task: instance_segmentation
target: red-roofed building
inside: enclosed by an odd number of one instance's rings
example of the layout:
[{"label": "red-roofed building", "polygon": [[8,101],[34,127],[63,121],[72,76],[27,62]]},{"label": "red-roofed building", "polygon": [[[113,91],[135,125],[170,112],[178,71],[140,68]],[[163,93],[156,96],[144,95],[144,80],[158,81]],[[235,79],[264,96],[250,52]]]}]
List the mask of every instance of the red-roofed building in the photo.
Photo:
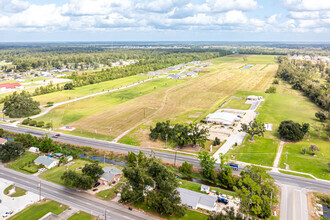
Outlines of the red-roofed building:
[{"label": "red-roofed building", "polygon": [[0,143],[1,145],[6,143],[8,141],[6,139],[2,138],[0,138]]},{"label": "red-roofed building", "polygon": [[20,89],[24,87],[19,83],[2,83],[4,84],[0,84],[0,91],[5,91],[7,90]]}]

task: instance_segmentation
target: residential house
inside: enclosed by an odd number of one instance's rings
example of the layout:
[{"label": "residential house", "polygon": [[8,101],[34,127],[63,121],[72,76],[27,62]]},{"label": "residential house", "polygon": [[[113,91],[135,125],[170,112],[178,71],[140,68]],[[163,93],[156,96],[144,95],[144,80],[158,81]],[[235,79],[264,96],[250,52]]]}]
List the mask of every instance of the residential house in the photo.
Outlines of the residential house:
[{"label": "residential house", "polygon": [[180,195],[181,201],[182,204],[186,205],[190,208],[195,209],[199,208],[204,209],[210,211],[216,211],[216,205],[217,197],[212,196],[196,192],[182,188],[177,188],[178,191]]},{"label": "residential house", "polygon": [[264,98],[261,96],[249,95],[247,98],[247,100],[258,101],[262,100]]},{"label": "residential house", "polygon": [[8,141],[6,139],[2,138],[0,138],[0,144],[2,145],[6,143]]},{"label": "residential house", "polygon": [[73,160],[73,156],[69,155],[71,156],[67,156],[66,158],[68,162]]},{"label": "residential house", "polygon": [[98,181],[103,184],[109,184],[113,182],[114,181],[118,182],[122,175],[122,171],[119,169],[115,167],[104,167],[103,169],[104,173],[101,176]]},{"label": "residential house", "polygon": [[17,89],[22,89],[25,87],[19,83],[2,83],[4,84],[0,84],[0,91],[9,91]]},{"label": "residential house", "polygon": [[36,165],[40,165],[40,164],[45,166],[48,169],[52,168],[58,165],[59,164],[59,160],[51,157],[43,156],[39,156],[38,158],[34,160],[34,162]]},{"label": "residential house", "polygon": [[188,72],[184,74],[188,77],[196,77],[199,75],[195,72]]}]

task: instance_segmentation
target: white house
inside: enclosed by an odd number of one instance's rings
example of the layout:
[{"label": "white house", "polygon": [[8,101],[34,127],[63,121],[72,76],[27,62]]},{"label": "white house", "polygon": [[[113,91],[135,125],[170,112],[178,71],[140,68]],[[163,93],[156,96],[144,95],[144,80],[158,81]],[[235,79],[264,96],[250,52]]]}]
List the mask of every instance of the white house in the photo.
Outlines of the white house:
[{"label": "white house", "polygon": [[34,162],[37,166],[38,165],[42,164],[43,165],[48,169],[52,168],[58,165],[59,164],[59,160],[51,157],[43,156],[39,156],[38,158],[34,160]]},{"label": "white house", "polygon": [[66,158],[68,162],[73,160],[73,158],[70,154],[70,156],[67,156]]},{"label": "white house", "polygon": [[207,123],[219,124],[222,125],[229,126],[233,126],[234,124],[234,123],[239,121],[239,119],[237,116],[237,115],[225,112],[217,112],[207,115],[205,119]]},{"label": "white house", "polygon": [[181,203],[186,205],[190,208],[195,209],[199,208],[204,209],[210,211],[216,211],[216,205],[217,197],[212,196],[196,192],[182,188],[177,188],[178,191],[180,195],[181,201]]}]

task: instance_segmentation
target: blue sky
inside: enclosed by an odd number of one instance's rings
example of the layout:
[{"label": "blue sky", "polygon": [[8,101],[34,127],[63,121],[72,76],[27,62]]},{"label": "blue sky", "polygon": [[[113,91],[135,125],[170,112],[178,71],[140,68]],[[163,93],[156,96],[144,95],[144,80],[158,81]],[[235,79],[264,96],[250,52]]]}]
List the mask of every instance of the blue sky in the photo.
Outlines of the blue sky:
[{"label": "blue sky", "polygon": [[196,0],[192,1],[186,0],[29,0],[0,0],[0,42],[55,41],[304,41],[308,42],[313,41],[330,42],[330,0]]}]

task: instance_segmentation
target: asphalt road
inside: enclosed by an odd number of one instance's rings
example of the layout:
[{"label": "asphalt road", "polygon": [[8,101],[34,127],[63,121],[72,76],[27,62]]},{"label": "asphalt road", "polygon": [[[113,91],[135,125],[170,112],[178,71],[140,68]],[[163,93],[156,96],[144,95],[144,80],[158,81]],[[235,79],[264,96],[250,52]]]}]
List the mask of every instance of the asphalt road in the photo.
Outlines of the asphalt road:
[{"label": "asphalt road", "polygon": [[[281,220],[308,219],[308,214],[306,192],[309,191],[318,191],[330,193],[330,182],[328,181],[316,180],[269,171],[269,173],[281,187],[282,191],[281,196]],[[152,151],[148,149],[144,149],[123,144],[116,143],[64,134],[54,140],[61,142],[107,150],[122,153],[132,152],[137,153],[142,150],[146,155],[152,153]],[[74,197],[67,197],[67,192],[73,193],[67,188],[63,189],[59,189],[47,182],[49,187],[45,193],[45,197],[59,201],[59,199],[64,199],[63,203],[88,212],[98,216],[102,217],[102,208],[104,214],[104,208],[108,206],[106,204],[91,206],[94,201],[87,201],[78,199],[80,194],[74,194]],[[193,166],[199,166],[199,160],[194,157],[170,153],[157,151],[154,151],[155,156],[163,159],[163,161],[182,163],[186,161],[195,165]],[[29,133],[35,136],[41,136],[46,134],[47,132],[26,128],[0,124],[0,127],[12,132],[21,133]],[[35,188],[36,184],[38,184],[38,180],[27,180],[25,176],[23,180],[19,180],[21,184],[25,184],[25,181],[29,183],[29,187]],[[122,213],[129,220],[132,216],[117,207],[118,213]],[[116,216],[117,210],[111,207],[113,215],[113,219],[117,219],[118,216]],[[240,170],[233,172],[238,174],[242,168],[238,169]],[[14,178],[15,176],[6,177],[6,179]],[[91,207],[93,207],[90,212],[87,209]],[[135,215],[133,219],[139,219]],[[49,136],[51,136],[55,133],[50,133]],[[90,198],[91,200],[95,200],[95,198]],[[3,171],[1,169],[0,176]],[[100,204],[99,200],[96,204]],[[116,206],[113,203],[112,206]]]},{"label": "asphalt road", "polygon": [[[134,210],[132,211],[128,210],[128,208],[113,202],[100,200],[84,192],[82,192],[65,187],[45,181],[41,180],[41,193],[42,197],[48,198],[54,200],[72,207],[86,212],[96,216],[100,218],[105,219],[105,212],[106,214],[106,219],[128,219],[126,220],[135,219],[139,220],[146,219],[155,219],[155,218]],[[40,180],[37,176],[23,174],[16,171],[5,168],[2,166],[0,166],[0,177],[14,182],[16,186],[20,187],[29,191],[39,194],[40,190],[39,186]]]},{"label": "asphalt road", "polygon": [[[63,134],[58,138],[54,138],[54,140],[61,142],[78,145],[85,146],[117,152],[121,153],[125,153],[130,152],[139,153],[139,151],[143,151],[145,154],[149,154],[154,153],[156,157],[160,157],[165,161],[171,162],[182,163],[186,161],[195,165],[193,166],[199,166],[199,160],[195,157],[177,154],[164,152],[158,151],[152,151],[148,149],[139,148],[137,147],[123,144],[81,137]],[[277,183],[282,184],[318,191],[330,193],[330,181],[314,180],[310,179],[281,173],[273,172],[269,171],[268,173],[274,178]],[[29,133],[35,136],[41,136],[46,134],[48,132],[21,127],[16,127],[8,125],[0,124],[0,127],[4,129],[12,132],[21,133]],[[51,136],[56,133],[50,133],[49,136]],[[236,173],[240,172],[242,168],[240,168]]]}]

